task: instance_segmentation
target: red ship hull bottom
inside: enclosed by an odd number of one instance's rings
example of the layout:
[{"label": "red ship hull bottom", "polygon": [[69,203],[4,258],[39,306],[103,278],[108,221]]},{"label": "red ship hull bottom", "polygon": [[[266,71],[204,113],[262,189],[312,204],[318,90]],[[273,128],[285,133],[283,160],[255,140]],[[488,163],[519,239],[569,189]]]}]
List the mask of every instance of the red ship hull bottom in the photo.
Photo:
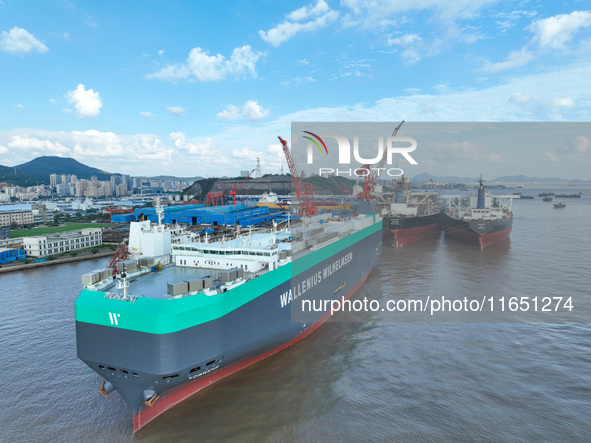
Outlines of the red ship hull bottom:
[{"label": "red ship hull bottom", "polygon": [[401,229],[389,229],[392,245],[398,247],[417,241],[429,238],[434,237],[441,232],[441,226],[440,221],[429,225],[417,227]]},{"label": "red ship hull bottom", "polygon": [[475,232],[471,231],[461,230],[454,230],[449,232],[452,236],[467,243],[477,246],[482,249],[489,245],[508,238],[512,229],[512,225],[506,229],[494,232],[483,234],[479,234]]},{"label": "red ship hull bottom", "polygon": [[[326,312],[320,319],[303,332],[284,344],[265,353],[245,361],[223,369],[204,378],[200,378],[181,387],[170,393],[164,393],[161,399],[156,401],[152,407],[148,407],[133,416],[133,431],[134,433],[161,414],[200,390],[212,384],[221,379],[262,360],[296,343],[309,335],[321,326],[330,316],[330,312]],[[350,298],[364,282],[369,274],[367,274],[343,296],[346,299]]]}]

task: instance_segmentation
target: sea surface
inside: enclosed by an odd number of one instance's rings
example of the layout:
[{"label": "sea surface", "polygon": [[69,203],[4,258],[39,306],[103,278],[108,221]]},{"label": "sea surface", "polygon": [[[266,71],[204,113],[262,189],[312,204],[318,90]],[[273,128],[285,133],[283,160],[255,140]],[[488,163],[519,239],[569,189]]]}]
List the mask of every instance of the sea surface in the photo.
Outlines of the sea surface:
[{"label": "sea surface", "polygon": [[[497,297],[573,296],[577,322],[565,321],[564,317],[541,317],[529,312],[496,312],[488,317],[477,313],[450,318],[407,312],[376,312],[360,316],[344,314],[290,348],[202,390],[132,435],[131,411],[116,392],[106,399],[97,392],[102,380],[76,357],[74,303],[81,287],[80,275],[105,265],[105,258],[0,275],[0,441],[186,442],[195,441],[427,441],[488,442],[591,441],[591,319],[587,316],[591,302],[591,187],[530,186],[520,191],[536,198],[513,202],[514,225],[510,240],[481,251],[442,235],[397,249],[384,245],[383,256],[354,299],[367,297],[384,303],[391,299],[425,299],[438,296]],[[566,199],[565,209],[555,209],[536,195],[542,191],[583,192],[581,199]]]}]

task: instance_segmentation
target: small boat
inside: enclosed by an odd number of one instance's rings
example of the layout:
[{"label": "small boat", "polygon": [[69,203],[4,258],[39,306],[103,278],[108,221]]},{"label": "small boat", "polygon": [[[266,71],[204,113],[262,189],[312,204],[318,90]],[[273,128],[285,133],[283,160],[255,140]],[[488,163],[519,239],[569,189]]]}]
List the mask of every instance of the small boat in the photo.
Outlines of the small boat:
[{"label": "small boat", "polygon": [[554,203],[553,205],[555,209],[560,208],[564,208],[566,205],[566,203],[562,202],[557,202],[559,203]]},{"label": "small boat", "polygon": [[550,202],[554,199],[552,198],[553,197],[547,196],[543,198],[543,201],[546,202]]}]

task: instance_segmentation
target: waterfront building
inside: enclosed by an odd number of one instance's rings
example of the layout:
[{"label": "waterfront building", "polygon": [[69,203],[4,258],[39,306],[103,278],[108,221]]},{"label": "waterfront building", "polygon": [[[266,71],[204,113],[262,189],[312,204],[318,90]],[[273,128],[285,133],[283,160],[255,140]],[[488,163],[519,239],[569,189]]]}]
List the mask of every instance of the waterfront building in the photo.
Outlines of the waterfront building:
[{"label": "waterfront building", "polygon": [[88,228],[81,230],[29,237],[24,237],[22,242],[24,251],[28,257],[43,257],[86,248],[96,246],[102,245],[102,228]]}]

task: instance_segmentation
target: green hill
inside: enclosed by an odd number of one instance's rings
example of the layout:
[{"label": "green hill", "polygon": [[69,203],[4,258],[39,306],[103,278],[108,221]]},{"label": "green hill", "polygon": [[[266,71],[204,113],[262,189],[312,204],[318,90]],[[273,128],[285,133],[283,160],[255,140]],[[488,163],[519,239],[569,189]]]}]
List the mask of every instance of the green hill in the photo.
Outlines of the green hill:
[{"label": "green hill", "polygon": [[17,166],[9,167],[0,165],[0,182],[5,182],[11,185],[22,186],[30,186],[43,184],[50,185],[50,174],[74,174],[80,179],[90,179],[90,177],[95,176],[102,181],[107,180],[114,174],[99,169],[87,166],[72,158],[66,158],[51,156],[43,156]]}]

